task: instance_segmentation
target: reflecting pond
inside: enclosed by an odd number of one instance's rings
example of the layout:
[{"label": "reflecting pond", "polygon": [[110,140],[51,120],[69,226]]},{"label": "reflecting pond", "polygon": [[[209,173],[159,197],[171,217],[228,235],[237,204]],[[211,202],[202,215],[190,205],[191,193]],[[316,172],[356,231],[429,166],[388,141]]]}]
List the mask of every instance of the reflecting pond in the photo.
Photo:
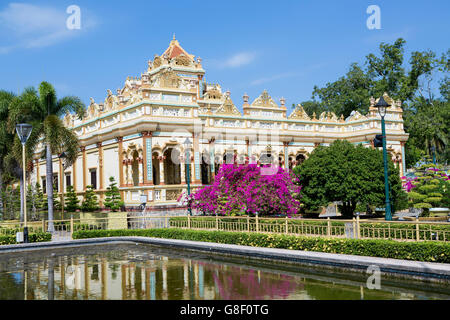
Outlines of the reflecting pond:
[{"label": "reflecting pond", "polygon": [[208,255],[141,244],[109,244],[52,250],[42,250],[23,253],[0,254],[0,299],[55,300],[111,299],[142,300],[218,299],[222,300],[235,299],[357,299],[450,299],[450,289],[443,285],[433,285],[382,277],[380,290],[366,288],[366,282],[369,275],[307,265],[263,262],[258,260]]}]

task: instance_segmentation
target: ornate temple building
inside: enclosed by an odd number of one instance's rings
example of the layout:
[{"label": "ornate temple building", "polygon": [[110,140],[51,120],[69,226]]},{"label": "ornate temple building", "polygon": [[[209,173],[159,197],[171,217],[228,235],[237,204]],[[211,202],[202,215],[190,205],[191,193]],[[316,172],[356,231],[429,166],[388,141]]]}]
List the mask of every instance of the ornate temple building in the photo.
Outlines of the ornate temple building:
[{"label": "ornate temple building", "polygon": [[[278,104],[265,90],[252,101],[248,95],[244,93],[241,111],[232,100],[229,92],[223,92],[219,84],[204,82],[205,71],[200,58],[186,52],[174,37],[167,49],[159,56],[148,62],[147,70],[138,77],[128,77],[123,86],[114,92],[107,90],[105,101],[97,102],[92,98],[84,119],[80,121],[70,114],[65,115],[64,123],[77,134],[81,146],[79,156],[73,165],[66,167],[61,159],[55,156],[53,161],[54,179],[60,194],[71,184],[81,197],[88,185],[92,185],[99,195],[100,203],[104,200],[110,177],[114,177],[127,206],[137,206],[146,198],[147,206],[165,206],[176,204],[179,196],[187,187],[187,173],[189,170],[191,187],[195,189],[211,182],[222,163],[274,163],[286,168],[291,168],[306,159],[316,146],[329,144],[337,139],[345,139],[353,143],[373,147],[374,136],[381,133],[381,120],[374,105],[378,102],[372,97],[368,114],[363,115],[356,111],[346,119],[331,112],[308,115],[300,104],[289,114],[283,97]],[[401,103],[384,95],[385,100],[390,104],[386,116],[387,146],[389,154],[402,173],[405,169],[405,156],[404,145],[408,137],[403,128]],[[45,159],[36,158],[31,179],[45,187]]]}]

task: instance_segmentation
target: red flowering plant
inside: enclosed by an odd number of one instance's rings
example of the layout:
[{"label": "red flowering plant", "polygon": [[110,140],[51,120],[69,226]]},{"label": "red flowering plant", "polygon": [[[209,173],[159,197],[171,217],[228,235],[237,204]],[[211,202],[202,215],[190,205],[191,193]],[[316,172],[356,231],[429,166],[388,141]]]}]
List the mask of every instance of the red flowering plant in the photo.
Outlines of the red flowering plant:
[{"label": "red flowering plant", "polygon": [[192,208],[205,215],[232,215],[230,216],[249,214],[253,215],[257,213],[261,216],[265,216],[281,214],[285,214],[289,216],[298,213],[300,207],[300,203],[296,198],[300,192],[301,187],[294,184],[297,178],[292,174],[276,166],[259,166],[255,164],[238,165],[236,164],[224,164],[221,167],[212,185],[206,186],[192,194],[188,200]]}]

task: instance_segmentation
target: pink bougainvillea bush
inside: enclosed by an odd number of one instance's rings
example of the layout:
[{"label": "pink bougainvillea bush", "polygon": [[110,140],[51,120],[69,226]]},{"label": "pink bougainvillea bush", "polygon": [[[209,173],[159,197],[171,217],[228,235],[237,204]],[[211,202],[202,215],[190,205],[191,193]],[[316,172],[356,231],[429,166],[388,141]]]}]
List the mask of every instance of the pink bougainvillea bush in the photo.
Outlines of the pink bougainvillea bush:
[{"label": "pink bougainvillea bush", "polygon": [[[299,194],[301,187],[294,184],[295,176],[279,167],[261,167],[255,164],[242,165],[230,164],[224,164],[221,167],[212,185],[206,186],[192,194],[187,201],[191,203],[192,208],[205,215],[242,215],[246,214],[273,215],[285,214],[289,216],[298,213],[300,207],[300,203],[295,197]],[[179,198],[186,199],[185,195]]]}]

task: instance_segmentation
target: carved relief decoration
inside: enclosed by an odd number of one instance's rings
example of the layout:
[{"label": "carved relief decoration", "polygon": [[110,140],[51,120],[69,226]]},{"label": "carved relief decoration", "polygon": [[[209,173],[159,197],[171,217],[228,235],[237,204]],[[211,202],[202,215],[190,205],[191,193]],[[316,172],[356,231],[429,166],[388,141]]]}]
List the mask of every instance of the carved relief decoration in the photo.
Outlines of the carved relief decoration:
[{"label": "carved relief decoration", "polygon": [[289,117],[289,119],[295,119],[306,120],[310,120],[310,118],[306,112],[305,111],[303,107],[299,104],[298,104],[295,109]]},{"label": "carved relief decoration", "polygon": [[229,96],[226,96],[226,98],[223,104],[219,107],[215,113],[215,114],[232,115],[237,115],[241,116],[241,114],[239,110],[236,107]]},{"label": "carved relief decoration", "polygon": [[255,99],[251,105],[253,107],[269,107],[274,108],[272,107],[278,108],[278,105],[275,103],[266,90],[264,90],[262,94],[257,98]]},{"label": "carved relief decoration", "polygon": [[338,122],[338,118],[334,112],[322,112],[320,115],[319,120],[321,121],[334,122]]},{"label": "carved relief decoration", "polygon": [[159,79],[161,88],[162,87],[169,88],[178,88],[180,85],[181,80],[179,76],[172,70],[169,69],[162,72]]}]

